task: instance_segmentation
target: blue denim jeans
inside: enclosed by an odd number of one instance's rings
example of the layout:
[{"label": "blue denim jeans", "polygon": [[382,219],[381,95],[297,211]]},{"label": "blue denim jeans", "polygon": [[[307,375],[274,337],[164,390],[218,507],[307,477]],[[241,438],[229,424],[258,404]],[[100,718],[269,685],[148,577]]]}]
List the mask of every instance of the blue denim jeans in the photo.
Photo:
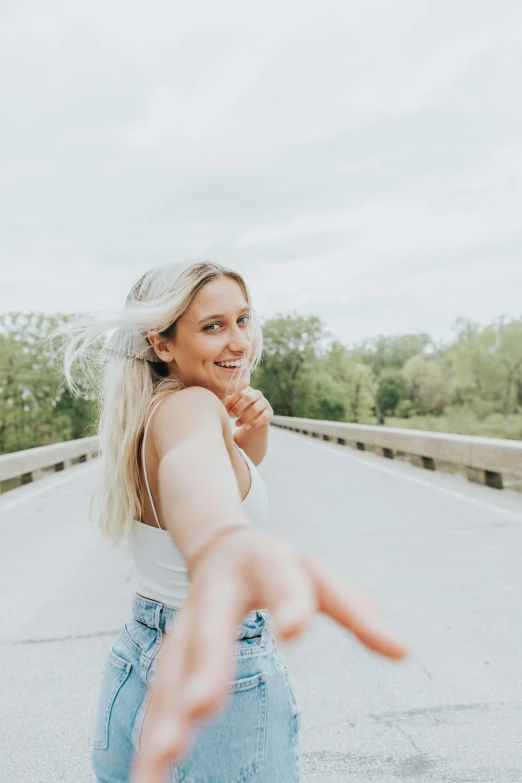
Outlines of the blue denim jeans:
[{"label": "blue denim jeans", "polygon": [[[234,680],[229,683],[226,702],[217,714],[199,721],[192,746],[183,757],[171,763],[165,783],[248,783],[297,783],[300,779],[300,734],[301,714],[285,664],[279,655],[264,610],[249,613],[238,627],[234,653],[236,666]],[[98,783],[127,783],[134,753],[140,753],[140,733],[148,701],[148,687],[153,679],[162,637],[179,611],[162,603],[134,595],[131,620],[127,621],[113,645],[105,662],[92,739],[91,764]]]}]

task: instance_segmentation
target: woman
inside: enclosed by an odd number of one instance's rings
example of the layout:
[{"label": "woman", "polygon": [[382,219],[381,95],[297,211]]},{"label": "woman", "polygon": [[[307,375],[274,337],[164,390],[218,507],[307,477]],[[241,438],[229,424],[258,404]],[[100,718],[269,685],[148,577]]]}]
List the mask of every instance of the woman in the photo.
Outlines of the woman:
[{"label": "woman", "polygon": [[[166,780],[190,783],[293,783],[300,779],[300,713],[286,667],[278,653],[272,630],[281,638],[292,638],[302,632],[316,611],[325,612],[356,634],[367,646],[391,658],[402,658],[407,650],[380,622],[373,607],[331,570],[284,541],[261,532],[267,511],[266,490],[257,469],[266,452],[272,409],[263,395],[248,384],[262,354],[262,334],[246,283],[240,274],[215,263],[201,262],[184,265],[168,264],[145,273],[130,291],[123,314],[104,320],[68,323],[59,331],[70,336],[65,352],[65,369],[70,389],[79,392],[71,367],[77,360],[93,381],[99,383],[101,478],[94,497],[99,503],[98,517],[100,533],[113,542],[128,540],[135,566],[136,586],[131,617],[114,643],[105,664],[93,735],[91,759],[97,783],[160,783]],[[100,352],[101,339],[116,327],[116,331]],[[233,434],[230,418],[237,416],[238,429]]]}]

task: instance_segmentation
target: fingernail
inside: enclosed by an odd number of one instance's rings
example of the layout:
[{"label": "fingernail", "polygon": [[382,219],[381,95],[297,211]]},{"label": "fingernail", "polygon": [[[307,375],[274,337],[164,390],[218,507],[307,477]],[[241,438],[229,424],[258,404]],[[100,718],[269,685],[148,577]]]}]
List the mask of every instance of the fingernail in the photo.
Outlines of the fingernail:
[{"label": "fingernail", "polygon": [[247,430],[251,429],[251,425],[246,425],[245,429]]}]

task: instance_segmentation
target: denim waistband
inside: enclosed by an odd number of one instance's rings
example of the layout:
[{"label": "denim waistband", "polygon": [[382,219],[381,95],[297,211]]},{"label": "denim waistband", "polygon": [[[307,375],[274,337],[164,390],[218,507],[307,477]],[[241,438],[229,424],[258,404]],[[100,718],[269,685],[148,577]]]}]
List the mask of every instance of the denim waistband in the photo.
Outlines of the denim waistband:
[{"label": "denim waistband", "polygon": [[[132,615],[134,619],[154,629],[168,630],[177,613],[182,609],[172,607],[152,599],[144,598],[135,594],[132,603]],[[237,639],[257,637],[262,634],[268,624],[268,610],[256,610],[248,613],[237,627]]]}]

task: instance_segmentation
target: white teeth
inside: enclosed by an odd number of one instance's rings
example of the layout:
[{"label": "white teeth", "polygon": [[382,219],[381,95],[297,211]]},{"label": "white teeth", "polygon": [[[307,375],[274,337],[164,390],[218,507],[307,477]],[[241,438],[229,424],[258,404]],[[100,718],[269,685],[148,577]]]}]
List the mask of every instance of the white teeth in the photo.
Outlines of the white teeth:
[{"label": "white teeth", "polygon": [[233,363],[221,363],[217,362],[218,366],[223,366],[228,368],[232,368],[232,367],[236,368],[239,367],[239,364]]}]

